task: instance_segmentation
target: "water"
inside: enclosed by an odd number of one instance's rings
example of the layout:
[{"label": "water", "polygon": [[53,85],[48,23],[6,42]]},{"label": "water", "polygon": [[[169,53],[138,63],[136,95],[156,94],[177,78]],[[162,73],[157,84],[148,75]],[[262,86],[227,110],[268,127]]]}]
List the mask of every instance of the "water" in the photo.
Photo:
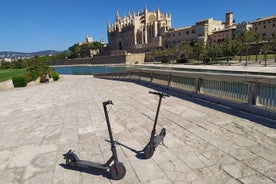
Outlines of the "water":
[{"label": "water", "polygon": [[276,76],[276,73],[266,72],[262,72],[246,71],[242,71],[226,70],[208,69],[202,69],[186,68],[168,67],[151,66],[147,66],[143,68],[149,68],[163,70],[183,71],[192,72],[200,72],[215,73],[219,73],[236,74],[253,75],[263,75],[272,76]]},{"label": "water", "polygon": [[265,75],[270,76],[276,76],[276,73],[260,72],[239,71],[216,70],[206,69],[199,69],[183,68],[169,67],[149,66],[136,66],[128,67],[123,65],[121,66],[110,66],[104,65],[106,66],[64,66],[52,67],[60,74],[83,75],[89,75],[105,73],[123,71],[140,68],[144,68],[147,69],[147,68],[163,70],[187,71],[192,72],[198,72],[219,73],[240,74]]},{"label": "water", "polygon": [[129,69],[131,69],[131,67],[121,66],[60,66],[56,67],[53,67],[57,73],[62,74],[81,75],[90,75],[102,73],[116,72],[121,71],[125,71]]}]

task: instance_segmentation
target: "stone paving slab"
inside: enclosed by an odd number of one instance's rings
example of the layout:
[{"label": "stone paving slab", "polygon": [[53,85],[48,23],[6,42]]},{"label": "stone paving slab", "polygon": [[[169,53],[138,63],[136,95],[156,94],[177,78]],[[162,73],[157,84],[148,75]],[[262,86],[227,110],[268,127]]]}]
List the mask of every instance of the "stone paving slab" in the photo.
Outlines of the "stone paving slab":
[{"label": "stone paving slab", "polygon": [[[124,183],[161,184],[174,183],[211,184],[232,183],[263,183],[267,184],[276,183],[276,122],[274,127],[267,127],[262,125],[262,121],[272,121],[248,114],[239,117],[240,112],[221,106],[221,111],[215,110],[212,106],[220,107],[217,103],[206,106],[206,102],[197,102],[188,97],[171,94],[173,96],[163,99],[157,129],[158,133],[164,126],[168,131],[163,145],[159,145],[152,158],[146,160],[139,158],[139,152],[148,143],[158,101],[157,97],[147,93],[152,89],[134,83],[97,79],[92,76],[75,76],[65,75],[60,81],[23,88],[17,88],[0,92],[0,183],[29,184],[52,184]],[[120,181],[111,180],[106,173],[95,170],[80,169],[72,170],[64,167],[65,161],[61,155],[72,148],[78,154],[81,159],[104,162],[111,156],[108,134],[102,106],[102,102],[109,99],[113,100],[114,105],[109,108],[109,115],[115,139],[118,143],[117,148],[119,160],[124,163],[127,170],[126,176]]]}]

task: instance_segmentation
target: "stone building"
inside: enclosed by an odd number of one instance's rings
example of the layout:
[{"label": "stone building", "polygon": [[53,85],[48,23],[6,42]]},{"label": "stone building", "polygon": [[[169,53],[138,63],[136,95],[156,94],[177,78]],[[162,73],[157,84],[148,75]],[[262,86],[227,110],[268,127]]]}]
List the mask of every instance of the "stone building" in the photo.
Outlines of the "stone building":
[{"label": "stone building", "polygon": [[211,44],[215,43],[219,43],[223,41],[226,37],[230,39],[232,39],[234,37],[236,29],[236,24],[234,22],[233,16],[233,12],[226,12],[225,17],[225,22],[221,24],[224,26],[221,29],[217,30],[213,30],[213,31],[209,33],[208,38],[208,42]]},{"label": "stone building", "polygon": [[130,13],[122,18],[120,16],[117,10],[116,16],[115,23],[111,24],[108,20],[107,30],[108,42],[108,50],[125,50],[129,52],[138,51],[144,51],[149,50],[155,48],[162,47],[162,40],[161,35],[171,29],[171,16],[169,12],[164,14],[160,12],[159,7],[156,11],[150,12],[146,7],[142,13],[136,12],[132,14]]},{"label": "stone building", "polygon": [[245,31],[248,31],[252,29],[252,25],[251,22],[247,21],[243,21],[245,22],[237,23],[236,26],[235,35],[237,35]]},{"label": "stone building", "polygon": [[79,47],[80,46],[88,43],[92,43],[93,42],[93,38],[89,36],[86,36],[86,42],[78,42]]},{"label": "stone building", "polygon": [[256,21],[252,22],[252,29],[259,33],[263,36],[264,40],[268,41],[272,36],[272,34],[276,34],[276,15],[272,16],[270,16],[258,19]]},{"label": "stone building", "polygon": [[191,42],[201,42],[205,44],[208,40],[208,36],[214,32],[215,31],[224,29],[225,26],[223,22],[218,20],[214,20],[213,18],[207,18],[209,19],[204,19],[196,22],[196,24],[191,26],[188,26],[176,29],[172,29],[162,35],[162,42],[163,48],[166,48],[174,45],[175,46],[179,45],[180,43],[184,41]]}]

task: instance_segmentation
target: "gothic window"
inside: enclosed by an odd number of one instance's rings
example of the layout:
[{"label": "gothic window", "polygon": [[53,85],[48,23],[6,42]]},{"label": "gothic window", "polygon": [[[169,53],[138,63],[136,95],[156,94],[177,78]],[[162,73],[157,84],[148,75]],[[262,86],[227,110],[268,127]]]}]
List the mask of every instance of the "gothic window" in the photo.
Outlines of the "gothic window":
[{"label": "gothic window", "polygon": [[150,15],[149,18],[149,22],[153,22],[157,20],[156,19],[155,15]]}]

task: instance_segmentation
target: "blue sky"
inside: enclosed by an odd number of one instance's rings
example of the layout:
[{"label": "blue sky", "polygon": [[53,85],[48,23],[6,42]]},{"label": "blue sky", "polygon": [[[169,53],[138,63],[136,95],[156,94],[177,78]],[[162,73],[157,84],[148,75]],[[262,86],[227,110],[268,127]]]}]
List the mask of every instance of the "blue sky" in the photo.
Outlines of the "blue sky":
[{"label": "blue sky", "polygon": [[59,51],[66,50],[71,46],[80,41],[85,41],[86,35],[92,36],[95,42],[104,39],[107,43],[107,36],[106,29],[108,19],[112,24],[115,19],[116,10],[118,10],[121,17],[128,14],[128,12],[141,11],[146,7],[151,11],[156,10],[158,6],[162,12],[170,12],[172,15],[172,27],[177,28],[184,26],[192,25],[199,20],[212,17],[216,20],[224,20],[225,12],[232,11],[236,22],[248,21],[252,21],[258,18],[272,15],[276,15],[276,0],[1,0],[0,7],[0,51],[8,51],[31,52],[45,50],[57,50]]}]

